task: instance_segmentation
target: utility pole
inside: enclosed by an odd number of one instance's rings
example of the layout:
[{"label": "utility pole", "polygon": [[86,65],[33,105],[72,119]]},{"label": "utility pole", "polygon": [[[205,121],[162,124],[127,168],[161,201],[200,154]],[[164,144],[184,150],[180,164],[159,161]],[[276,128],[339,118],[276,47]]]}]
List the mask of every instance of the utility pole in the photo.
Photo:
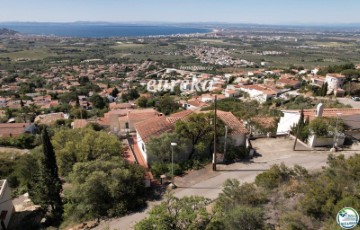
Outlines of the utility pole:
[{"label": "utility pole", "polygon": [[217,96],[215,96],[214,111],[214,145],[213,160],[212,164],[213,168],[213,171],[216,171],[216,158],[217,140],[216,136],[217,130]]},{"label": "utility pole", "polygon": [[228,126],[225,126],[225,134],[224,149],[224,158],[225,158],[227,143],[227,138],[228,130]]},{"label": "utility pole", "polygon": [[304,115],[303,108],[302,108],[299,120],[297,126],[297,130],[295,136],[295,141],[293,147],[293,151],[295,151],[297,142],[300,129],[300,127],[302,128],[304,124],[303,125],[304,119]]},{"label": "utility pole", "polygon": [[295,141],[293,147],[293,151],[295,151],[296,146],[298,138],[299,133],[300,125],[298,125],[297,130],[295,136]]}]

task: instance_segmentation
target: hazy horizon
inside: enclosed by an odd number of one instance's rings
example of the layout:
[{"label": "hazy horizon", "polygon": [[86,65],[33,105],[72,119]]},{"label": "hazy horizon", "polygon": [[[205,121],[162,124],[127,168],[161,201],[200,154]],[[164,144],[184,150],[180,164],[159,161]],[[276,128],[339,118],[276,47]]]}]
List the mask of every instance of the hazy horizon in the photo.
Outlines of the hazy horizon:
[{"label": "hazy horizon", "polygon": [[356,0],[339,1],[337,0],[320,0],[314,1],[308,0],[304,0],[300,2],[296,0],[274,0],[270,1],[262,0],[245,1],[227,0],[220,1],[212,0],[199,0],[195,1],[191,0],[155,0],[151,1],[145,0],[124,0],[120,1],[112,0],[101,1],[93,0],[81,0],[73,1],[67,0],[52,2],[54,1],[38,0],[29,1],[24,0],[6,1],[2,3],[3,11],[0,16],[0,22],[47,22],[51,23],[94,22],[125,23],[211,23],[249,24],[270,25],[320,25],[343,24],[360,24],[360,14],[357,13],[360,8],[360,1]]},{"label": "hazy horizon", "polygon": [[77,21],[0,21],[0,24],[6,24],[15,23],[24,24],[29,23],[57,24],[73,24],[80,23],[95,24],[99,23],[110,24],[150,24],[148,25],[163,24],[173,25],[180,24],[190,24],[199,25],[203,24],[224,25],[242,25],[275,26],[349,26],[353,25],[360,26],[360,22],[336,23],[299,23],[295,22],[291,23],[262,23],[240,22],[232,22],[210,21],[206,21],[202,22],[196,21],[173,22],[169,21],[110,21],[92,20],[94,21],[88,20],[79,20]]}]

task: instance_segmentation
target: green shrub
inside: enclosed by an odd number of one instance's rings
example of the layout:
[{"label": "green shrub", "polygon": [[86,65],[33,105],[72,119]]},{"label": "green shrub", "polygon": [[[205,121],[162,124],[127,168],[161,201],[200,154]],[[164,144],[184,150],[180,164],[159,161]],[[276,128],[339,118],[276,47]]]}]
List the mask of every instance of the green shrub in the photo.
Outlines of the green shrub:
[{"label": "green shrub", "polygon": [[[152,174],[156,177],[160,177],[162,175],[172,176],[172,164],[170,163],[153,163],[155,164],[151,165],[151,170]],[[178,176],[183,174],[184,172],[184,171],[180,165],[175,163],[173,164],[174,170],[174,176]]]},{"label": "green shrub", "polygon": [[279,167],[279,165],[274,165],[268,170],[258,175],[255,180],[255,184],[259,186],[270,190],[275,188],[279,186],[283,183],[289,181],[290,177],[294,175],[295,175],[293,170],[292,170],[287,167],[282,163]]}]

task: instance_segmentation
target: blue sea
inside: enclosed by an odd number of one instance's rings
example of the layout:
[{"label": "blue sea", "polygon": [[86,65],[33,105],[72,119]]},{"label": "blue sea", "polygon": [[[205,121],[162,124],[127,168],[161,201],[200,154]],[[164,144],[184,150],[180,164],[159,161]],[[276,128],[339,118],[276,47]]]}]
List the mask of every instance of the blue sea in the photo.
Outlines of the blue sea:
[{"label": "blue sea", "polygon": [[190,27],[162,25],[146,25],[124,24],[89,24],[67,23],[0,23],[0,28],[5,28],[14,30],[24,34],[41,35],[52,35],[66,37],[100,38],[115,37],[127,37],[150,36],[164,35],[181,34],[204,33],[211,32],[207,29]]}]

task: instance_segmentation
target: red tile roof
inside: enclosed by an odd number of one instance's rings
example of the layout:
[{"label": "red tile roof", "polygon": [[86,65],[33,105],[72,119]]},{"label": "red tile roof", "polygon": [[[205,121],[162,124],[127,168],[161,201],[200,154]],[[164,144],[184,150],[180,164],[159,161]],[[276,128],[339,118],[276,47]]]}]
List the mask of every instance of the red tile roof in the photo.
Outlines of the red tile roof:
[{"label": "red tile roof", "polygon": [[[343,116],[349,116],[356,115],[360,114],[360,109],[348,108],[325,108],[323,111],[322,117],[335,117],[338,115],[336,114],[341,114],[340,117]],[[316,109],[305,109],[304,112],[304,116],[309,118],[312,119],[316,117]],[[300,110],[285,110],[282,112],[294,112],[299,113],[302,111]]]},{"label": "red tile roof", "polygon": [[31,124],[25,123],[2,123],[4,124],[0,124],[0,137],[12,137],[19,136],[19,135],[24,133],[25,132],[25,128]]},{"label": "red tile roof", "polygon": [[230,112],[226,112],[219,110],[217,112],[217,117],[221,120],[229,127],[231,135],[232,134],[247,134],[248,132],[248,131],[242,122],[237,118]]},{"label": "red tile roof", "polygon": [[193,111],[191,110],[186,110],[170,115],[167,119],[168,121],[173,124],[177,122],[175,121],[182,120],[186,120],[186,117],[193,113]]},{"label": "red tile roof", "polygon": [[144,142],[146,142],[152,137],[160,135],[163,133],[172,131],[173,130],[173,126],[170,121],[167,120],[165,116],[160,116],[152,118],[151,118],[147,120],[137,123],[134,125],[136,130],[141,137]]},{"label": "red tile roof", "polygon": [[276,121],[274,117],[254,117],[252,118],[251,119],[251,120],[257,123],[263,127],[266,128],[270,128],[274,126],[275,124],[276,126],[275,121]]},{"label": "red tile roof", "polygon": [[284,79],[280,79],[275,83],[277,83],[293,86],[299,84],[300,82],[296,80],[288,79],[282,78]]},{"label": "red tile roof", "polygon": [[198,107],[204,107],[209,105],[210,104],[201,101],[196,98],[193,98],[189,100],[188,99],[187,104],[190,104],[191,106]]},{"label": "red tile roof", "polygon": [[84,119],[77,119],[75,120],[74,120],[73,124],[73,128],[76,129],[83,128],[90,123],[86,120]]}]

